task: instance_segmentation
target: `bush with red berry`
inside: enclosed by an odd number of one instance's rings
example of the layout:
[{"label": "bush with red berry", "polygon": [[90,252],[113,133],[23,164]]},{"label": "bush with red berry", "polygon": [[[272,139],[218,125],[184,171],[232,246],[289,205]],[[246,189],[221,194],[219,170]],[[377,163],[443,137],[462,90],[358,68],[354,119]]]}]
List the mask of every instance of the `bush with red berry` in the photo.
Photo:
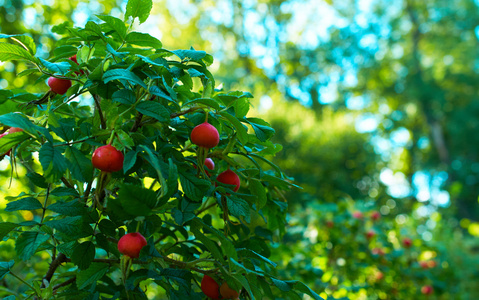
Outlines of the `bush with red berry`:
[{"label": "bush with red berry", "polygon": [[[6,210],[11,216],[0,223],[0,241],[14,245],[17,256],[0,264],[0,280],[17,281],[18,290],[11,292],[21,298],[124,299],[168,298],[173,299],[273,299],[296,299],[305,293],[314,299],[321,299],[318,294],[294,278],[281,276],[270,256],[270,242],[284,233],[288,203],[281,195],[294,185],[269,158],[282,148],[270,141],[275,131],[262,119],[248,116],[252,95],[247,92],[221,90],[207,67],[213,63],[212,56],[198,49],[166,50],[156,37],[133,30],[148,17],[152,2],[130,0],[126,7],[125,20],[99,14],[99,22],[89,21],[84,28],[72,27],[65,23],[53,27],[52,31],[61,37],[48,59],[37,56],[33,41],[28,35],[2,35],[0,61],[25,60],[31,67],[27,74],[38,74],[37,84],[44,84],[45,94],[31,94],[24,90],[1,90],[2,99],[20,104],[16,112],[3,113],[0,118],[4,134],[0,134],[0,153],[9,154],[13,165],[26,170],[29,190],[8,196]],[[19,211],[28,211],[34,216],[28,221],[20,220]],[[251,226],[252,216],[263,218],[262,226]],[[28,277],[20,278],[17,268],[28,269]],[[12,295],[2,290],[0,295]]]}]

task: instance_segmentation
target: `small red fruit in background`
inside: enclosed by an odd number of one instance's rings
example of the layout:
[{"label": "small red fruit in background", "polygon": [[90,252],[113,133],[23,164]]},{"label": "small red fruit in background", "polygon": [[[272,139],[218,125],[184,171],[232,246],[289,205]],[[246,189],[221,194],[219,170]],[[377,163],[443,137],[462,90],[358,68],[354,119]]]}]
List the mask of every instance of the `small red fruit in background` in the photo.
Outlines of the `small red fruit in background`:
[{"label": "small red fruit in background", "polygon": [[363,218],[363,214],[359,211],[354,211],[356,212],[353,212],[352,216],[357,219],[361,219]]},{"label": "small red fruit in background", "polygon": [[419,264],[422,269],[428,269],[429,267],[429,265],[427,261],[420,261]]},{"label": "small red fruit in background", "polygon": [[404,238],[402,244],[403,242],[403,246],[406,248],[410,248],[412,245],[412,240],[409,238]]},{"label": "small red fruit in background", "polygon": [[204,276],[201,282],[201,289],[204,294],[212,299],[220,299],[220,287],[219,285],[214,279],[207,275],[204,275]]},{"label": "small red fruit in background", "polygon": [[102,171],[107,172],[114,172],[119,171],[123,168],[124,156],[122,152],[117,150],[116,148],[110,145],[105,145],[97,148],[93,154],[92,159],[92,163],[94,167]]},{"label": "small red fruit in background", "polygon": [[382,256],[385,254],[384,250],[381,248],[373,248],[372,251],[371,251],[373,255],[377,255]]},{"label": "small red fruit in background", "polygon": [[220,288],[220,292],[222,297],[222,299],[236,299],[239,297],[239,293],[236,291],[230,288],[226,281],[224,282],[223,282]]},{"label": "small red fruit in background", "polygon": [[366,238],[369,240],[373,238],[376,234],[376,232],[372,230],[369,230],[366,234]]},{"label": "small red fruit in background", "polygon": [[371,219],[374,221],[376,221],[380,219],[381,215],[378,211],[374,211],[371,215]]},{"label": "small red fruit in background", "polygon": [[384,274],[380,271],[378,271],[377,273],[376,271],[375,278],[378,282],[379,281],[383,279],[384,278]]},{"label": "small red fruit in background", "polygon": [[215,147],[219,142],[219,134],[216,128],[212,125],[206,122],[204,122],[193,129],[191,133],[191,141],[195,144],[201,147],[207,148],[209,149]]},{"label": "small red fruit in background", "polygon": [[130,233],[123,236],[122,236],[118,242],[118,248],[119,252],[132,258],[138,258],[140,252],[143,247],[147,245],[147,242],[145,238],[139,233],[134,232],[136,233]]},{"label": "small red fruit in background", "polygon": [[206,158],[205,161],[204,165],[210,170],[214,170],[215,165],[212,159],[210,158]]},{"label": "small red fruit in background", "polygon": [[24,131],[23,129],[15,127],[11,127],[8,131],[9,134],[12,133]]},{"label": "small red fruit in background", "polygon": [[425,295],[429,295],[433,293],[434,291],[433,287],[429,285],[426,285],[421,287],[421,293]]},{"label": "small red fruit in background", "polygon": [[429,268],[435,268],[437,265],[436,261],[432,260],[431,260],[427,262]]},{"label": "small red fruit in background", "polygon": [[66,79],[61,79],[53,77],[50,77],[48,80],[48,86],[50,87],[51,91],[55,92],[55,93],[60,95],[64,95],[67,91],[72,85],[71,81]]},{"label": "small red fruit in background", "polygon": [[229,169],[219,174],[217,178],[217,181],[222,183],[231,185],[235,185],[234,189],[233,190],[235,193],[240,187],[240,179],[238,175],[234,172]]},{"label": "small red fruit in background", "polygon": [[328,228],[332,228],[334,226],[334,222],[332,220],[328,220],[326,221],[326,225]]}]

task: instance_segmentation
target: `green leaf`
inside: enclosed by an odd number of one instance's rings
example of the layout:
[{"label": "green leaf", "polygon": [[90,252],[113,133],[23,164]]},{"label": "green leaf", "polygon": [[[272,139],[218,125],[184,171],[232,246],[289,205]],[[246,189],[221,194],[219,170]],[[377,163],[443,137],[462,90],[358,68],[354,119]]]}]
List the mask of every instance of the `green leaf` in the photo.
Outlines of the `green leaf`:
[{"label": "green leaf", "polygon": [[137,151],[132,150],[132,151],[127,152],[124,159],[124,164],[123,169],[125,174],[135,165],[137,158]]},{"label": "green leaf", "polygon": [[68,159],[69,163],[68,169],[71,171],[73,178],[79,181],[84,182],[90,182],[93,177],[93,166],[90,159],[87,158],[81,151],[74,147],[71,146],[66,148],[65,155],[66,159]]},{"label": "green leaf", "polygon": [[16,133],[11,133],[3,136],[0,140],[0,154],[3,154],[7,152],[15,146],[16,146],[30,137],[29,135],[23,132],[14,132]]},{"label": "green leaf", "polygon": [[62,177],[68,166],[67,161],[60,151],[49,142],[46,142],[41,148],[39,152],[39,159],[43,169],[45,177],[50,180],[54,181]]},{"label": "green leaf", "polygon": [[100,26],[96,23],[92,21],[88,21],[85,25],[85,27],[84,31],[87,32],[89,33],[87,34],[92,34],[95,36],[99,37],[104,40],[106,39],[104,35]]},{"label": "green leaf", "polygon": [[299,291],[308,295],[312,297],[313,299],[318,300],[325,300],[321,297],[315,292],[305,284],[303,282],[294,280],[295,281],[284,281],[291,285],[294,285],[295,290]]},{"label": "green leaf", "polygon": [[50,126],[49,128],[65,141],[71,141],[74,139],[76,123],[75,124],[75,119],[70,118],[66,119],[63,118],[59,120],[57,120],[55,115],[51,112],[49,115],[49,124],[55,124],[54,126]]},{"label": "green leaf", "polygon": [[84,223],[82,216],[77,216],[73,217],[67,217],[63,219],[55,220],[48,221],[43,224],[57,230],[73,238],[77,238],[86,237],[93,234],[93,229],[89,226],[85,224],[86,226],[83,225]]},{"label": "green leaf", "polygon": [[84,270],[88,269],[88,268],[92,262],[95,256],[95,248],[94,244],[90,241],[87,241],[80,244],[74,248],[72,257],[71,258],[72,262],[76,265],[77,265],[80,270]]},{"label": "green leaf", "polygon": [[136,84],[140,85],[144,88],[147,89],[146,85],[137,75],[132,72],[128,70],[122,69],[112,69],[104,73],[102,78],[105,84],[106,83],[107,83],[114,80],[125,80],[134,85]]},{"label": "green leaf", "polygon": [[144,101],[139,103],[136,107],[137,111],[143,114],[144,115],[152,117],[156,119],[161,122],[169,122],[170,118],[170,115],[168,111],[164,106],[157,102],[153,101]]},{"label": "green leaf", "polygon": [[124,22],[121,20],[115,17],[106,15],[97,15],[98,18],[102,20],[113,30],[117,33],[122,41],[125,40],[127,29]]},{"label": "green leaf", "polygon": [[5,61],[16,60],[26,60],[32,62],[36,61],[35,60],[35,59],[30,52],[21,47],[20,46],[7,43],[0,43],[0,61],[7,62]]},{"label": "green leaf", "polygon": [[113,93],[112,98],[113,101],[121,103],[127,105],[133,105],[136,101],[136,97],[133,91],[129,89],[122,89]]},{"label": "green leaf", "polygon": [[232,124],[236,129],[237,134],[239,139],[244,146],[248,141],[248,135],[247,130],[236,117],[233,116],[226,112],[220,112],[221,117],[222,116]]},{"label": "green leaf", "polygon": [[6,213],[7,212],[22,210],[34,210],[43,208],[42,204],[35,198],[31,197],[27,197],[19,200],[8,203],[5,209]]},{"label": "green leaf", "polygon": [[147,19],[149,17],[152,6],[153,5],[152,0],[128,0],[127,7],[126,5],[125,21],[127,21],[130,16],[134,19],[135,18],[139,18],[140,24],[144,23]]},{"label": "green leaf", "polygon": [[73,216],[73,217],[85,215],[87,214],[87,209],[85,206],[85,204],[77,200],[72,200],[74,201],[64,202],[56,202],[48,206],[47,209],[62,215],[69,216]]},{"label": "green leaf", "polygon": [[224,265],[225,261],[222,253],[217,243],[207,237],[202,233],[201,233],[197,227],[193,226],[191,226],[191,231],[195,236],[195,238],[199,240],[208,250],[213,256],[214,258],[218,260]]},{"label": "green leaf", "polygon": [[64,75],[69,71],[71,67],[70,63],[69,63],[65,61],[63,62],[53,63],[41,58],[39,58],[39,59],[46,68],[53,73],[58,73],[62,75]]},{"label": "green leaf", "polygon": [[154,37],[150,35],[145,33],[135,32],[130,32],[126,37],[126,41],[127,43],[136,45],[140,46],[151,47],[157,49],[161,48],[163,46],[162,45],[161,41]]},{"label": "green leaf", "polygon": [[250,104],[247,98],[240,98],[234,102],[235,114],[237,118],[241,119],[246,116],[250,108]]},{"label": "green leaf", "polygon": [[1,222],[0,225],[0,243],[6,235],[11,231],[17,227],[20,225],[18,225],[13,223],[7,222]]},{"label": "green leaf", "polygon": [[157,203],[157,198],[156,193],[152,190],[132,185],[123,184],[118,192],[118,199],[125,210],[130,214],[137,216],[146,216],[152,214],[155,207]]},{"label": "green leaf", "polygon": [[9,38],[10,38],[21,45],[25,48],[27,48],[29,52],[33,55],[37,54],[36,53],[36,45],[33,38],[24,34],[20,34],[10,35],[0,34],[0,39]]},{"label": "green leaf", "polygon": [[273,278],[271,278],[275,286],[279,288],[281,291],[286,292],[291,291],[292,289],[292,288],[287,282]]},{"label": "green leaf", "polygon": [[159,87],[155,86],[151,86],[149,90],[149,93],[158,97],[165,99],[169,101],[173,101],[173,100],[170,95],[168,95],[162,91]]},{"label": "green leaf", "polygon": [[9,262],[0,262],[0,280],[2,280],[5,275],[9,273],[11,268],[12,268],[14,264],[14,260],[10,260]]},{"label": "green leaf", "polygon": [[196,98],[198,99],[194,99],[183,104],[183,107],[187,105],[190,105],[196,103],[200,103],[208,106],[215,109],[215,110],[219,110],[221,109],[220,106],[216,100],[209,98]]},{"label": "green leaf", "polygon": [[256,206],[258,210],[262,208],[266,205],[267,201],[267,196],[265,188],[261,182],[259,180],[250,178],[249,183],[249,189],[251,193],[252,194],[256,196],[257,198]]},{"label": "green leaf", "polygon": [[49,236],[39,232],[28,231],[23,233],[16,239],[15,248],[17,253],[20,258],[25,261],[29,260],[35,253],[39,246],[45,242],[50,238]]},{"label": "green leaf", "polygon": [[23,129],[29,133],[34,134],[32,135],[38,136],[37,131],[41,132],[43,136],[45,136],[49,141],[53,141],[53,138],[46,128],[41,127],[33,124],[30,120],[23,115],[19,113],[9,113],[0,116],[0,123],[12,127],[17,127]]},{"label": "green leaf", "polygon": [[259,276],[263,276],[263,274],[247,268],[244,265],[232,258],[230,258],[230,261],[237,267],[238,267],[247,273],[251,273]]},{"label": "green leaf", "polygon": [[257,137],[260,141],[264,142],[271,138],[274,135],[275,131],[267,122],[261,119],[257,118],[247,118],[246,120],[253,128]]},{"label": "green leaf", "polygon": [[204,179],[200,179],[193,175],[186,172],[183,172],[180,168],[180,176],[179,176],[182,188],[184,192],[191,200],[195,201],[200,202],[206,194],[207,191],[211,185],[210,181]]},{"label": "green leaf", "polygon": [[277,267],[277,264],[275,263],[263,256],[250,249],[243,248],[241,249],[237,249],[238,254],[240,254],[244,257],[255,258],[253,259],[258,259],[271,265],[275,268]]},{"label": "green leaf", "polygon": [[236,217],[239,218],[244,215],[246,222],[250,223],[250,209],[248,204],[245,200],[235,196],[231,195],[227,196],[226,195],[228,209],[231,214]]},{"label": "green leaf", "polygon": [[76,282],[78,289],[83,289],[89,286],[99,280],[108,272],[109,268],[109,264],[103,263],[92,263],[88,269],[79,272],[76,277]]},{"label": "green leaf", "polygon": [[35,73],[40,72],[39,70],[35,68],[36,69],[31,68],[33,69],[27,69],[22,71],[17,74],[17,77],[21,77],[30,75]]}]

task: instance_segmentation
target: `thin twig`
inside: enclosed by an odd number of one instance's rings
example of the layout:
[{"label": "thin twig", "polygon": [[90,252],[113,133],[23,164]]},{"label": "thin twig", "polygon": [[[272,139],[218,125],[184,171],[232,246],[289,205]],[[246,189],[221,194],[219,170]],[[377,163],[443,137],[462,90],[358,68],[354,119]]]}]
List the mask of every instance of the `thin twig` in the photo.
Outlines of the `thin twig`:
[{"label": "thin twig", "polygon": [[100,105],[100,101],[101,99],[99,95],[95,94],[93,96],[96,106],[97,107],[100,119],[101,127],[102,129],[106,129],[106,122],[104,118],[102,110]]},{"label": "thin twig", "polygon": [[67,261],[68,260],[64,253],[60,253],[52,262],[46,274],[43,278],[41,287],[44,288],[46,287],[45,282],[49,283],[51,280],[56,270],[62,263]]}]

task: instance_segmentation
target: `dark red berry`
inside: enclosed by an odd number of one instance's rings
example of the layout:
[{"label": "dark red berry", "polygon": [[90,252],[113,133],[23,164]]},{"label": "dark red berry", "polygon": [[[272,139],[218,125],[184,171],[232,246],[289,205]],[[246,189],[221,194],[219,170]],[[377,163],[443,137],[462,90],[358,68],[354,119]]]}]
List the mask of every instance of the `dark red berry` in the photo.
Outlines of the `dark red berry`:
[{"label": "dark red berry", "polygon": [[48,86],[50,87],[51,91],[55,92],[55,93],[60,95],[64,95],[67,91],[72,85],[71,81],[66,79],[61,79],[53,77],[50,77],[48,80]]},{"label": "dark red berry", "polygon": [[234,189],[233,190],[235,193],[240,187],[240,179],[238,175],[234,172],[231,170],[229,169],[219,174],[217,178],[217,181],[222,183],[231,185],[235,185]]},{"label": "dark red berry", "polygon": [[118,242],[118,248],[119,252],[130,257],[134,258],[138,258],[140,252],[143,247],[147,245],[147,242],[145,238],[139,233],[134,232],[136,233],[130,233],[123,236],[122,236]]},{"label": "dark red berry", "polygon": [[216,128],[212,125],[206,122],[197,126],[192,130],[191,135],[191,141],[195,144],[201,147],[207,148],[209,149],[215,147],[219,142],[219,134]]},{"label": "dark red berry", "polygon": [[114,172],[119,171],[123,168],[124,156],[122,152],[117,150],[116,148],[110,145],[105,145],[97,148],[93,154],[92,159],[92,163],[94,167],[102,171],[107,172]]}]

